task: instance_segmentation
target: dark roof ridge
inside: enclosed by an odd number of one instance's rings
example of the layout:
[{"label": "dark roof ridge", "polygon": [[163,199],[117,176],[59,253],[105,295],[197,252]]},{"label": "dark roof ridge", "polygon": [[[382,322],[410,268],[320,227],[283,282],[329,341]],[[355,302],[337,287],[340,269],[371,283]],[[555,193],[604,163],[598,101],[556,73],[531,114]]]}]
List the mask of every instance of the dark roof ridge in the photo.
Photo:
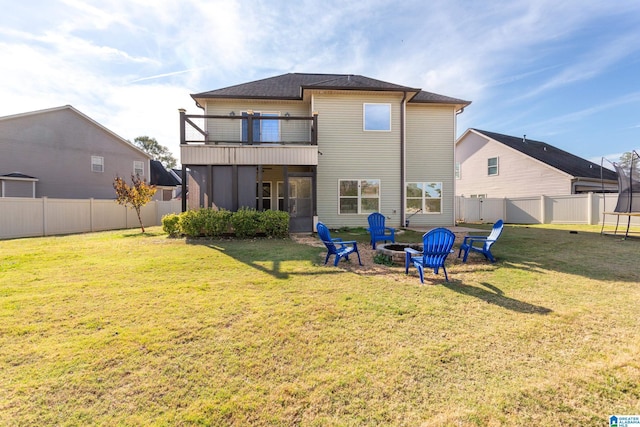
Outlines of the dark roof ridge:
[{"label": "dark roof ridge", "polygon": [[575,177],[590,178],[601,178],[601,172],[604,179],[617,180],[617,174],[609,169],[576,155],[545,142],[527,138],[526,136],[520,137],[482,130],[475,128],[470,129],[505,145],[541,162]]},{"label": "dark roof ridge", "polygon": [[425,91],[419,88],[414,88],[357,74],[292,73],[286,73],[281,75],[270,77],[204,92],[190,95],[197,102],[197,98],[240,99],[265,99],[298,100],[302,99],[304,90],[311,89],[369,91],[387,91],[416,92],[408,101],[415,103],[436,103],[469,105],[470,102]]}]

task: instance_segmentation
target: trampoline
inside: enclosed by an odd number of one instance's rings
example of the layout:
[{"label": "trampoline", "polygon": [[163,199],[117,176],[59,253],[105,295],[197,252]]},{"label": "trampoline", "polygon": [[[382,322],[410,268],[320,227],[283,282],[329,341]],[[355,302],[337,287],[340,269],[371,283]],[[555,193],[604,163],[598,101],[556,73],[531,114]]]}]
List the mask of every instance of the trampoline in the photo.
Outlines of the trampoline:
[{"label": "trampoline", "polygon": [[[635,150],[631,152],[630,162],[626,163],[619,163],[611,162],[618,176],[618,182],[619,188],[617,204],[613,212],[603,212],[603,217],[601,234],[618,235],[618,231],[620,227],[620,217],[627,217],[627,224],[624,237],[640,237],[640,235],[634,236],[630,233],[631,221],[632,217],[640,217],[640,156]],[[605,225],[605,219],[607,215],[611,215],[616,216],[616,225],[613,233],[605,233],[604,229]]]}]

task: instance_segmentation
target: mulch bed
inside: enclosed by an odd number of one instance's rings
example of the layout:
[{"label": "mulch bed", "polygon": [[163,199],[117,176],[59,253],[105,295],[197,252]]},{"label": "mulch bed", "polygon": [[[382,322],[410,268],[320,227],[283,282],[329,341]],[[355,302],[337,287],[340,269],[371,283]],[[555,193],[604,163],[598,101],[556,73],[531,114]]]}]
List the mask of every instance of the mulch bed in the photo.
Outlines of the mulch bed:
[{"label": "mulch bed", "polygon": [[[405,274],[404,266],[396,265],[390,266],[374,263],[375,252],[368,243],[359,243],[358,248],[363,266],[358,265],[357,259],[357,255],[351,255],[348,262],[343,260],[338,264],[339,268],[361,275],[370,276],[385,276],[398,282],[420,284],[418,274],[416,268],[411,268],[408,275]],[[457,258],[459,244],[467,233],[456,233],[456,241],[455,252],[448,257],[446,263],[450,281],[457,279],[451,274],[454,266],[456,273],[471,271],[480,264],[485,265],[492,265],[480,257],[475,257],[471,254],[466,264],[462,264],[462,259]],[[290,238],[298,243],[320,248],[324,248],[323,244],[317,237],[310,235],[294,235]],[[429,272],[425,272],[425,284],[439,284],[445,280],[442,272],[437,276]],[[319,259],[322,264],[326,255],[326,251],[319,254]],[[332,265],[333,256],[327,265]]]}]

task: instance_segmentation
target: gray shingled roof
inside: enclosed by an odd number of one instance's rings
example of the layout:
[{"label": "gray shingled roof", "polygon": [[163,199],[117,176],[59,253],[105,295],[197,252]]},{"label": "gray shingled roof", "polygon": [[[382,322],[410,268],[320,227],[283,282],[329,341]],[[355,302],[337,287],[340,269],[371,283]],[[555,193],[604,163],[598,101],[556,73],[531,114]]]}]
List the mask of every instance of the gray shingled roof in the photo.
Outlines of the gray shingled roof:
[{"label": "gray shingled roof", "polygon": [[343,74],[321,74],[289,73],[282,75],[191,95],[193,99],[202,98],[233,98],[256,99],[281,99],[300,100],[305,89],[359,90],[376,91],[397,91],[418,92],[410,102],[459,104],[467,105],[471,102],[445,96],[423,91],[419,89],[382,81],[359,75]]},{"label": "gray shingled roof", "polygon": [[161,186],[177,186],[182,184],[164,167],[160,161],[152,160],[150,162],[150,183],[154,185]]},{"label": "gray shingled roof", "polygon": [[517,137],[475,129],[471,129],[475,131],[525,154],[546,164],[577,178],[585,178],[600,179],[602,170],[602,179],[616,181],[617,179],[617,174],[609,169],[603,168],[597,164],[557,148],[544,142],[528,139],[521,137]]}]

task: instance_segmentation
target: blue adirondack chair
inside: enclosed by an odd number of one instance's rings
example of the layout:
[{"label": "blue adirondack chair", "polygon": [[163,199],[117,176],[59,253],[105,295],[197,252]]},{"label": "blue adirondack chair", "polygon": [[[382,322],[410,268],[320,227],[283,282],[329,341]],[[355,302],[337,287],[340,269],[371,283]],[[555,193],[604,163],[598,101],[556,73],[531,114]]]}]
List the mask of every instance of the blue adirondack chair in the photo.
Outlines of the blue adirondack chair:
[{"label": "blue adirondack chair", "polygon": [[385,227],[385,216],[380,213],[376,212],[369,215],[368,218],[369,228],[368,226],[367,230],[370,234],[371,239],[370,239],[373,249],[376,249],[376,241],[389,241],[395,244],[395,229],[391,227]]},{"label": "blue adirondack chair", "polygon": [[446,228],[437,228],[431,230],[423,235],[423,251],[421,252],[411,248],[405,248],[405,274],[408,274],[409,268],[412,265],[417,268],[421,283],[424,283],[424,269],[427,268],[433,269],[434,274],[438,274],[439,269],[442,268],[444,272],[446,281],[448,281],[448,275],[445,266],[445,261],[448,255],[453,252],[452,248],[455,240],[455,234]]},{"label": "blue adirondack chair", "polygon": [[466,236],[460,247],[458,257],[458,259],[464,250],[463,262],[466,262],[468,257],[469,252],[477,252],[482,254],[493,263],[496,261],[491,252],[491,247],[499,238],[503,230],[503,220],[498,220],[493,226],[491,233],[487,236]]},{"label": "blue adirondack chair", "polygon": [[335,255],[334,266],[337,266],[341,258],[345,258],[347,261],[350,254],[355,253],[358,257],[359,264],[362,265],[356,241],[344,241],[340,238],[331,238],[329,230],[322,222],[317,222],[317,231],[319,237],[327,248],[327,255],[325,261],[325,265],[326,265],[331,255]]}]

